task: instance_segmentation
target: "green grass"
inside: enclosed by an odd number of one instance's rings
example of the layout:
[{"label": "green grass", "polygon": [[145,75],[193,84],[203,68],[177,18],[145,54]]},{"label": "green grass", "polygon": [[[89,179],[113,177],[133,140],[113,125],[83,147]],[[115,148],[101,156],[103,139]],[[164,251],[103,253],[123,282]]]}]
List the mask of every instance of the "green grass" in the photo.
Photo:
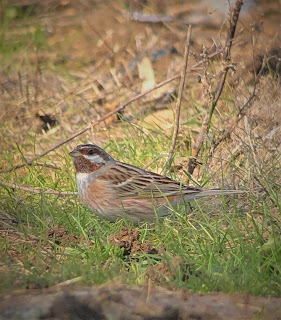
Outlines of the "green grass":
[{"label": "green grass", "polygon": [[[123,224],[134,227],[128,220],[110,223],[97,217],[80,203],[78,198],[74,196],[65,198],[49,195],[37,195],[1,188],[1,209],[15,218],[18,224],[5,227],[12,232],[17,231],[21,240],[12,241],[5,237],[1,239],[1,260],[8,268],[9,272],[1,275],[1,289],[14,288],[47,287],[58,284],[69,279],[79,278],[79,282],[86,285],[103,283],[110,279],[118,278],[128,283],[140,284],[147,280],[147,269],[163,262],[173,270],[172,258],[179,256],[182,260],[173,275],[162,279],[159,284],[175,288],[183,288],[198,292],[220,291],[225,292],[247,292],[251,294],[278,296],[281,292],[281,252],[280,229],[271,215],[271,210],[279,204],[278,190],[272,190],[271,195],[273,202],[266,197],[257,199],[253,196],[247,195],[240,198],[221,198],[214,200],[201,200],[192,204],[194,210],[186,215],[184,206],[179,207],[176,212],[177,219],[171,218],[163,219],[154,224],[143,223],[137,227],[141,234],[141,241],[151,243],[160,253],[156,256],[145,254],[137,254],[132,257],[125,256],[124,251],[110,244],[109,235],[118,233]],[[130,125],[125,124],[123,129],[126,137],[119,142],[109,138],[106,148],[115,158],[143,167],[154,158],[160,159],[151,165],[150,169],[161,171],[159,164],[164,164],[164,150],[166,143],[162,136],[150,132],[144,133],[139,129],[126,131]],[[56,170],[34,166],[18,170],[6,175],[5,180],[57,190],[76,190],[72,161],[68,155],[69,148],[65,147],[57,152],[55,157],[59,157],[61,170]],[[47,237],[46,232],[54,226],[64,226],[69,233],[86,240],[79,243],[70,242],[57,244]],[[37,238],[36,242],[30,240],[30,234]],[[51,156],[46,156],[46,162],[51,162]],[[270,243],[265,244],[269,236]],[[160,248],[165,243],[165,250]],[[17,152],[24,153],[24,149]]]}]

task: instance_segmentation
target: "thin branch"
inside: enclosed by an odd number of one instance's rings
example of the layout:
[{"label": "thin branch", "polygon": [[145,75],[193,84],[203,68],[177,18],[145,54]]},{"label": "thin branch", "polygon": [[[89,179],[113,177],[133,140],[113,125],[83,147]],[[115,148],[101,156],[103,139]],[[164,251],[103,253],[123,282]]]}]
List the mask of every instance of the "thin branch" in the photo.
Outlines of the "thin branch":
[{"label": "thin branch", "polygon": [[[98,120],[91,124],[90,124],[83,129],[77,132],[68,138],[55,145],[49,149],[31,159],[26,161],[26,163],[20,164],[8,169],[0,170],[0,174],[12,171],[23,167],[32,165],[34,161],[44,156],[65,144],[89,130],[110,117],[115,114],[125,109],[126,106],[148,94],[153,91],[173,81],[181,77],[180,73],[156,85],[152,88],[145,91],[135,96],[119,107],[103,116]],[[203,63],[203,59],[191,67],[190,71],[194,71]],[[213,58],[223,51],[220,50],[207,56],[209,58]],[[66,98],[74,93],[71,91]],[[58,105],[63,101],[63,99]]]},{"label": "thin branch", "polygon": [[71,284],[78,282],[84,278],[81,276],[80,276],[70,279],[67,280],[59,283],[51,287],[54,288],[58,288],[70,285]]},{"label": "thin branch", "polygon": [[185,84],[189,54],[190,45],[191,37],[191,26],[189,25],[188,27],[187,36],[185,44],[184,59],[184,65],[181,72],[180,84],[179,87],[178,96],[176,102],[176,114],[174,128],[171,147],[170,148],[168,156],[166,163],[166,167],[165,172],[168,169],[171,163],[175,148],[179,129],[180,111],[181,104],[183,92]]},{"label": "thin branch", "polygon": [[212,100],[210,106],[209,111],[204,117],[200,131],[195,143],[192,149],[192,158],[190,158],[188,165],[188,173],[192,174],[197,165],[196,157],[197,157],[202,148],[205,135],[208,133],[210,126],[213,113],[217,105],[219,99],[223,90],[227,74],[230,68],[232,68],[231,61],[231,49],[233,40],[235,33],[236,27],[238,22],[239,14],[244,0],[237,0],[233,6],[230,6],[230,24],[223,53],[223,61],[224,67],[219,74],[219,78],[217,86],[215,90],[212,94]]},{"label": "thin branch", "polygon": [[231,49],[239,16],[240,11],[243,4],[243,0],[237,0],[234,6],[230,8],[230,26],[229,28],[225,46],[223,52],[223,64],[226,64],[225,65],[224,69],[220,72],[219,77],[219,81],[216,89],[213,95],[213,101],[210,112],[209,116],[208,125],[208,131],[209,129],[212,116],[212,115],[216,107],[218,101],[221,95],[225,82],[228,71],[233,67],[231,63]]},{"label": "thin branch", "polygon": [[57,191],[49,189],[48,190],[44,190],[40,188],[36,187],[33,187],[25,185],[21,185],[0,181],[0,185],[7,188],[21,190],[27,192],[38,194],[50,194],[59,196],[63,197],[68,196],[75,195],[79,194],[77,192],[61,191]]},{"label": "thin branch", "polygon": [[68,138],[64,140],[31,159],[26,161],[26,163],[17,165],[14,167],[10,169],[4,170],[0,172],[1,173],[14,170],[20,168],[21,168],[27,165],[32,165],[33,162],[38,159],[44,156],[65,144],[89,130],[96,126],[113,115],[120,112],[125,109],[126,106],[142,97],[155,90],[181,77],[180,76],[179,74],[176,75],[158,84],[152,88],[145,91],[135,96],[114,110],[108,113],[99,119],[88,125],[83,129],[77,132]]},{"label": "thin branch", "polygon": [[[30,164],[24,163],[26,164],[22,164],[17,166],[13,168],[6,169],[0,170],[0,174],[3,173],[7,173],[13,171],[15,169],[21,168],[23,167],[30,166]],[[60,170],[62,169],[54,165],[50,164],[39,163],[35,163],[31,165],[36,166],[38,166],[50,168],[53,169]]]},{"label": "thin branch", "polygon": [[253,91],[251,95],[246,102],[239,111],[237,115],[229,127],[225,131],[221,137],[215,141],[211,155],[213,157],[217,148],[221,142],[225,140],[230,137],[230,135],[236,127],[237,125],[243,118],[246,114],[246,110],[250,108],[255,100],[256,96],[257,86],[258,81],[262,75],[265,67],[266,67],[266,57],[264,57],[261,68],[260,68],[259,72],[256,76],[255,74],[255,79]]},{"label": "thin branch", "polygon": [[221,137],[215,141],[212,152],[212,156],[214,155],[215,151],[221,142],[227,139],[233,131],[237,126],[238,123],[242,120],[246,113],[246,111],[253,103],[256,97],[256,95],[255,91],[254,91],[242,108],[239,111],[237,115],[231,124]]},{"label": "thin branch", "polygon": [[266,194],[268,199],[272,202],[273,205],[275,205],[275,201],[272,198],[268,190],[261,181],[258,177],[257,175],[253,175],[254,179],[259,183],[262,189]]},{"label": "thin branch", "polygon": [[[219,54],[223,52],[223,48],[220,49],[209,55],[207,55],[207,59],[211,59],[218,55]],[[204,63],[204,59],[201,60],[190,68],[190,71],[197,71],[198,67]]]},{"label": "thin branch", "polygon": [[3,219],[11,220],[15,220],[11,215],[6,212],[2,210],[0,210],[0,215],[2,215],[1,221]]}]

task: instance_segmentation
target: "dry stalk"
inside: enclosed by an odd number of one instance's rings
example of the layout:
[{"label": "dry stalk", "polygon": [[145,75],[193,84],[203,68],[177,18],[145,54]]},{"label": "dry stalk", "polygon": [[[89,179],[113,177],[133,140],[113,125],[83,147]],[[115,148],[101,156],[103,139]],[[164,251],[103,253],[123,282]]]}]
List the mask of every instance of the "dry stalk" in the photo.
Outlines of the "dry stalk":
[{"label": "dry stalk", "polygon": [[13,170],[27,166],[32,165],[34,161],[44,156],[58,148],[89,130],[96,126],[113,115],[120,112],[124,110],[126,106],[142,97],[155,90],[179,78],[180,76],[181,75],[176,75],[158,84],[152,88],[145,91],[135,96],[114,110],[108,113],[99,119],[89,124],[83,129],[77,132],[68,138],[64,140],[31,159],[26,161],[26,163],[20,164],[15,166],[15,167],[7,169],[0,171],[0,173],[8,172]]},{"label": "dry stalk", "polygon": [[[191,67],[190,71],[197,71],[198,68],[204,63],[204,59],[201,60],[197,63]],[[209,55],[207,55],[207,58],[208,60],[213,58],[217,56],[218,55],[223,52],[223,49],[220,49],[218,50],[213,53]]]},{"label": "dry stalk", "polygon": [[[28,166],[29,166],[32,164],[26,163],[24,164],[22,164],[17,166],[13,168],[6,169],[0,170],[0,174],[3,173],[7,173],[13,171],[15,169],[22,168]],[[38,163],[34,163],[33,165],[32,163],[33,166],[37,166],[49,168],[57,170],[61,170],[62,169],[54,165],[50,164]]]},{"label": "dry stalk", "polygon": [[220,144],[220,143],[229,138],[234,129],[236,128],[238,123],[242,120],[246,113],[246,111],[253,103],[256,97],[256,94],[255,89],[254,91],[247,101],[239,111],[237,115],[221,137],[215,141],[211,155],[213,156],[217,148]]},{"label": "dry stalk", "polygon": [[51,189],[46,190],[40,189],[42,188],[33,187],[25,185],[21,185],[0,181],[0,185],[7,188],[12,189],[22,190],[23,191],[38,194],[49,194],[56,195],[62,197],[74,195],[75,195],[79,194],[77,192],[61,191],[49,190]]},{"label": "dry stalk", "polygon": [[222,60],[223,66],[224,64],[223,70],[220,71],[218,78],[219,79],[215,90],[212,94],[212,100],[210,104],[209,111],[204,117],[200,131],[195,143],[192,149],[192,158],[190,158],[188,165],[188,172],[192,175],[197,164],[196,158],[201,150],[205,136],[208,132],[210,127],[212,116],[222,92],[229,69],[233,67],[231,63],[231,49],[234,37],[239,15],[243,2],[243,0],[237,0],[233,6],[230,6],[230,11],[229,28],[227,36],[225,45],[223,51]]},{"label": "dry stalk", "polygon": [[6,212],[2,210],[0,210],[0,215],[2,216],[1,219],[1,220],[4,219],[10,220],[14,220],[14,219],[11,215]]},{"label": "dry stalk", "polygon": [[54,288],[60,288],[66,286],[70,286],[68,285],[76,283],[82,280],[84,278],[81,276],[80,276],[70,279],[67,280],[59,283],[51,287]]},{"label": "dry stalk", "polygon": [[[55,145],[44,152],[27,161],[26,163],[20,164],[8,169],[1,170],[0,173],[5,173],[21,168],[32,165],[34,161],[44,156],[79,136],[86,132],[113,115],[124,110],[126,106],[148,94],[153,91],[181,77],[180,73],[156,85],[152,88],[141,93],[135,96],[119,107],[112,111],[108,113],[93,123],[88,125],[83,129],[77,132],[68,138]],[[190,71],[196,71],[199,66],[203,64],[203,59],[190,68]],[[57,106],[61,104],[66,99],[74,93],[75,89],[74,89],[62,100],[57,104]],[[209,60],[210,59],[218,55],[222,51],[220,50],[214,53],[207,56]],[[104,62],[104,61],[110,57],[106,56],[99,64],[96,68],[100,67]]]},{"label": "dry stalk", "polygon": [[259,177],[255,174],[253,176],[254,178],[258,183],[261,187],[264,192],[266,193],[267,197],[271,202],[274,206],[275,205],[275,201],[272,199],[270,194],[268,190],[265,186],[261,181]]},{"label": "dry stalk", "polygon": [[257,93],[256,94],[257,88],[257,84],[259,80],[263,73],[264,69],[266,66],[266,57],[264,57],[261,68],[260,69],[258,74],[256,75],[255,73],[255,78],[253,91],[251,95],[246,102],[239,110],[238,114],[229,126],[229,127],[224,130],[224,134],[219,138],[215,141],[211,155],[213,157],[217,148],[220,144],[220,143],[229,138],[234,129],[238,126],[237,125],[243,118],[246,114],[247,109],[249,109],[252,105],[255,100]]},{"label": "dry stalk", "polygon": [[246,131],[249,148],[253,161],[255,165],[253,167],[253,178],[258,182],[262,189],[266,194],[268,198],[272,202],[273,206],[275,203],[273,199],[271,198],[270,193],[267,188],[260,179],[261,176],[262,178],[262,173],[260,167],[261,167],[256,155],[256,154],[253,141],[252,140],[252,131],[248,121],[248,119],[246,115],[244,118],[244,126]]},{"label": "dry stalk", "polygon": [[18,71],[18,75],[19,85],[20,94],[22,98],[24,97],[23,90],[22,78],[21,73],[22,72]]},{"label": "dry stalk", "polygon": [[180,84],[179,87],[178,96],[176,102],[176,114],[174,128],[171,147],[170,148],[168,156],[166,163],[166,167],[165,172],[167,171],[170,166],[174,152],[179,129],[180,111],[183,92],[184,89],[187,70],[188,61],[190,45],[191,37],[191,26],[189,25],[187,33],[187,36],[185,44],[184,59],[184,65],[181,72]]}]

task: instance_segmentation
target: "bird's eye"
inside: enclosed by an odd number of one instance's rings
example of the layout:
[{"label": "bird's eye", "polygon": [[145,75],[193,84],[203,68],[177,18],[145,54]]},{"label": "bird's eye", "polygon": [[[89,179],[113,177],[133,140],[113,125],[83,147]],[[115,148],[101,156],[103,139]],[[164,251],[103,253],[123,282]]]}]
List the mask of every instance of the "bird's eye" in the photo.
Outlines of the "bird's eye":
[{"label": "bird's eye", "polygon": [[88,152],[89,155],[93,155],[94,154],[94,150],[93,149],[89,149]]}]

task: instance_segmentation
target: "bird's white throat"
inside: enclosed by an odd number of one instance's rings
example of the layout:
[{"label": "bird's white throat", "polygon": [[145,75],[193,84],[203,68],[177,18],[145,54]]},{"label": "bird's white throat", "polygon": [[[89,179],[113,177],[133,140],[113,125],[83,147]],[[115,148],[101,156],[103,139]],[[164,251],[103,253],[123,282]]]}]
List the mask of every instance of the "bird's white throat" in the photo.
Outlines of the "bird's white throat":
[{"label": "bird's white throat", "polygon": [[86,190],[90,182],[91,182],[90,175],[89,173],[76,173],[76,178],[77,182],[78,192],[80,195]]}]

